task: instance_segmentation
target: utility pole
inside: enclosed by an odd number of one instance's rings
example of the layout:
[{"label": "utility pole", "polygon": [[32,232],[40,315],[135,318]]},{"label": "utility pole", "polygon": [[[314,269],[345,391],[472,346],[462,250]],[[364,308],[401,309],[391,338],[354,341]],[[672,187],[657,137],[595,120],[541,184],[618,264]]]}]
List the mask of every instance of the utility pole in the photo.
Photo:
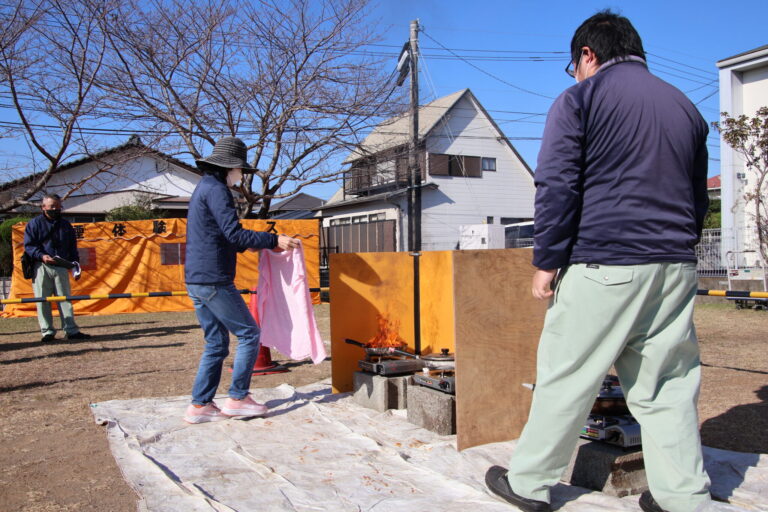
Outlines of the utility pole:
[{"label": "utility pole", "polygon": [[419,23],[417,19],[410,22],[410,42],[409,47],[410,69],[410,114],[411,120],[409,132],[410,137],[408,162],[409,172],[408,216],[409,234],[409,252],[417,252],[421,251],[421,174],[418,155],[419,147],[418,143],[419,135],[418,130],[419,122],[418,118],[419,100],[418,71],[418,39]]},{"label": "utility pole", "polygon": [[419,105],[418,70],[418,39],[419,23],[417,19],[410,22],[409,56],[410,60],[410,112],[411,116],[409,150],[409,191],[408,195],[409,211],[409,249],[413,262],[414,340],[414,350],[417,355],[421,355],[420,318],[420,262],[421,240],[421,174],[418,155],[419,149],[419,123],[418,119]]}]

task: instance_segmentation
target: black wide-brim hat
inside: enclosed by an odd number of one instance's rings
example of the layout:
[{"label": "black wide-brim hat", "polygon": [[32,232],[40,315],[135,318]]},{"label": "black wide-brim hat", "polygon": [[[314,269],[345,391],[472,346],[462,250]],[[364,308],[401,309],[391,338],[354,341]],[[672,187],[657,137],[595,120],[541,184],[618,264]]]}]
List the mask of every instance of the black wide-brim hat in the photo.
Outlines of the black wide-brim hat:
[{"label": "black wide-brim hat", "polygon": [[201,170],[213,170],[211,166],[230,169],[241,168],[244,173],[252,173],[256,171],[247,161],[247,148],[244,142],[240,138],[230,136],[221,138],[215,143],[212,154],[206,158],[195,161],[197,165]]}]

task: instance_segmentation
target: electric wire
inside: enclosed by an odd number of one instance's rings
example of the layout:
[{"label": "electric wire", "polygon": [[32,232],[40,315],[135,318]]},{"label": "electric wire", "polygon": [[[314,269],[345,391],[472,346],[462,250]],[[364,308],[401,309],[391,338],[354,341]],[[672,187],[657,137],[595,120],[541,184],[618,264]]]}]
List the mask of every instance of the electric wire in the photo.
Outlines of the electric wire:
[{"label": "electric wire", "polygon": [[454,52],[437,41],[424,31],[421,32],[431,40],[469,65],[486,75],[517,90],[533,95],[553,100],[554,97],[543,94],[527,89],[523,88],[505,80],[483,69],[469,61],[460,57]]}]

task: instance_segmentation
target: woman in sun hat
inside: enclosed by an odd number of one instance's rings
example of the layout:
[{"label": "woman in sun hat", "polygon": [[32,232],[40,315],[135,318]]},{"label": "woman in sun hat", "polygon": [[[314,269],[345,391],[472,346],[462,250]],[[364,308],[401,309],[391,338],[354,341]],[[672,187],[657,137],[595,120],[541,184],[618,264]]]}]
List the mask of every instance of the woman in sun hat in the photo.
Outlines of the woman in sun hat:
[{"label": "woman in sun hat", "polygon": [[[184,417],[189,424],[216,421],[233,416],[257,416],[267,413],[267,407],[254,401],[249,394],[252,369],[258,353],[260,330],[234,285],[237,253],[249,249],[270,249],[289,250],[298,247],[299,241],[284,235],[246,230],[240,225],[230,188],[241,181],[243,174],[255,171],[246,161],[247,149],[243,141],[235,137],[225,137],[217,141],[210,156],[196,161],[198,168],[205,174],[194,190],[189,206],[186,239],[185,281],[188,293],[193,302],[206,342],[192,390],[192,399]],[[221,377],[223,362],[229,353],[229,332],[238,337],[238,345],[234,361],[229,397],[220,409],[213,401]]]}]

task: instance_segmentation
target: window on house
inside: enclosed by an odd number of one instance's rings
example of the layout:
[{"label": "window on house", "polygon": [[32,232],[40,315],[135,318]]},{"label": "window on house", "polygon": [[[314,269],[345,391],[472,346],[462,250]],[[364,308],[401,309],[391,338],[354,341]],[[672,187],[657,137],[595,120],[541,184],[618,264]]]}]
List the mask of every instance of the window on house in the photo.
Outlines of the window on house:
[{"label": "window on house", "polygon": [[357,216],[353,216],[350,221],[354,224],[364,223],[367,222],[367,215],[361,215]]},{"label": "window on house", "polygon": [[82,271],[88,271],[95,270],[97,266],[96,263],[96,252],[95,248],[78,248],[79,262]]},{"label": "window on house", "polygon": [[379,162],[375,173],[373,177],[373,185],[381,185],[390,183],[395,180],[396,166],[396,160],[387,160],[385,161]]},{"label": "window on house", "polygon": [[465,176],[466,174],[464,167],[464,160],[462,156],[452,155],[449,158],[449,176]]},{"label": "window on house", "polygon": [[351,223],[350,221],[350,217],[346,217],[342,218],[332,219],[330,221],[330,225],[332,226],[343,225],[347,225]]},{"label": "window on house", "polygon": [[368,218],[369,222],[373,222],[386,220],[385,219],[385,214],[380,212],[380,213],[369,214]]},{"label": "window on house", "polygon": [[160,245],[161,265],[183,265],[185,262],[185,255],[186,243],[161,243]]},{"label": "window on house", "polygon": [[496,171],[496,159],[494,158],[484,157],[483,156],[481,166],[482,164],[482,171]]},{"label": "window on house", "polygon": [[482,177],[481,162],[481,157],[458,155],[429,154],[429,162],[430,174],[438,176],[473,177]]},{"label": "window on house", "polygon": [[449,160],[449,175],[459,177],[481,177],[480,157],[467,156],[461,155],[450,155]]},{"label": "window on house", "polygon": [[494,217],[492,216],[487,216],[486,220],[486,224],[493,224],[494,222]]},{"label": "window on house", "polygon": [[500,224],[505,225],[507,225],[522,222],[532,220],[528,218],[519,218],[501,217],[500,220]]}]

